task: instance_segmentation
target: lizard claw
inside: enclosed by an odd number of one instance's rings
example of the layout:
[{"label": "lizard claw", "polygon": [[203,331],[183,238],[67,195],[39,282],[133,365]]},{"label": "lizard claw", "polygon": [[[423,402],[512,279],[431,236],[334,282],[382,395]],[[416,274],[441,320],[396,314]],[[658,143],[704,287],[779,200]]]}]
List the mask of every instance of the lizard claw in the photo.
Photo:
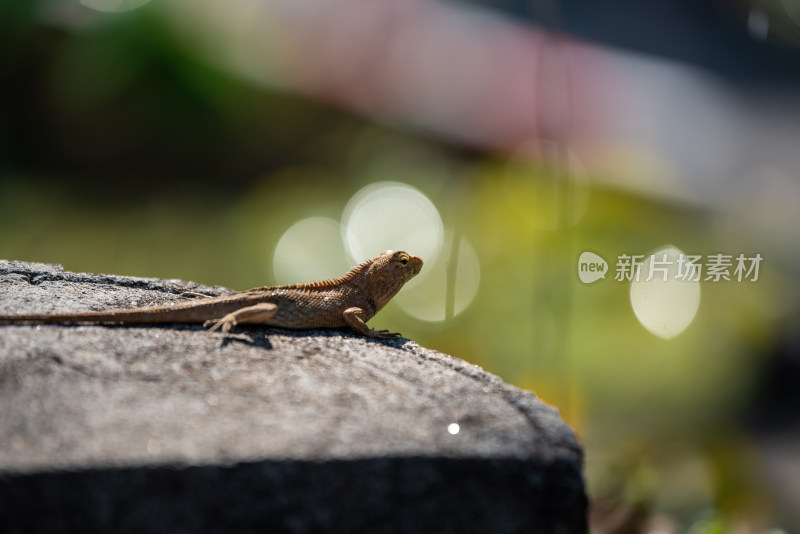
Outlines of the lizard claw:
[{"label": "lizard claw", "polygon": [[227,335],[232,328],[240,324],[244,325],[253,324],[264,324],[276,314],[277,310],[277,305],[265,302],[242,308],[227,314],[219,319],[210,320],[205,322],[203,326],[211,326],[210,332],[221,328],[222,333]]},{"label": "lizard claw", "polygon": [[206,327],[211,326],[209,331],[213,332],[219,329],[221,329],[223,335],[227,335],[230,331],[232,327],[236,326],[237,322],[236,319],[228,315],[220,319],[210,320],[204,322],[203,326]]},{"label": "lizard claw", "polygon": [[402,337],[401,333],[395,332],[391,332],[387,330],[371,330],[370,337],[381,339],[396,339]]}]

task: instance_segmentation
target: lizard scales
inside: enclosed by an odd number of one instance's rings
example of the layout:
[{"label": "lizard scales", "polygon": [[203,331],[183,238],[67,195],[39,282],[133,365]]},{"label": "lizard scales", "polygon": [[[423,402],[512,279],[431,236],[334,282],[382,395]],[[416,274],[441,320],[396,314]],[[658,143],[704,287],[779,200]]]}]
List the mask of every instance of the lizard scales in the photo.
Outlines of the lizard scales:
[{"label": "lizard scales", "polygon": [[311,283],[261,287],[234,294],[139,308],[69,313],[0,315],[0,324],[26,323],[95,324],[164,323],[202,323],[213,330],[220,329],[225,333],[238,324],[255,324],[296,329],[331,327],[349,327],[364,335],[380,338],[398,336],[393,333],[372,330],[366,324],[402,287],[406,282],[418,274],[424,264],[421,259],[402,251],[387,251],[376,258],[360,264],[339,278]]}]

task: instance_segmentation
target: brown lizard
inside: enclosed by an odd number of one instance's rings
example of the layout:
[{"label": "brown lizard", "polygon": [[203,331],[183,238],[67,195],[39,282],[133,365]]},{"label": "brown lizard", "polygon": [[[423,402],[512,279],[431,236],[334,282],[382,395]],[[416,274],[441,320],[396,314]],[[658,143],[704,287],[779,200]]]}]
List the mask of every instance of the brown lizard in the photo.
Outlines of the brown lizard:
[{"label": "brown lizard", "polygon": [[375,338],[392,338],[401,334],[374,330],[365,325],[402,287],[409,280],[419,273],[423,264],[422,259],[401,251],[387,251],[374,259],[360,264],[341,277],[331,280],[308,283],[256,288],[234,294],[211,297],[202,295],[199,300],[177,302],[164,305],[117,310],[46,314],[0,315],[0,324],[17,323],[55,323],[68,324],[79,323],[102,324],[150,323],[202,323],[213,331],[219,329],[226,335],[236,324],[256,324],[295,329],[348,326],[361,334]]}]

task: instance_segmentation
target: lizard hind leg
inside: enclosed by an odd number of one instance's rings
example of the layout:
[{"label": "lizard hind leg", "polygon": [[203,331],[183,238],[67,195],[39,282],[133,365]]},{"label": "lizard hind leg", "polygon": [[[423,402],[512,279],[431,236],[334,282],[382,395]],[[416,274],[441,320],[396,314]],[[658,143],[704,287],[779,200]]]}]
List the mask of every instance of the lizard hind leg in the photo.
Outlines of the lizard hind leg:
[{"label": "lizard hind leg", "polygon": [[227,314],[221,318],[206,321],[203,326],[211,326],[210,331],[221,329],[223,334],[228,334],[231,328],[239,324],[261,324],[274,317],[278,310],[278,305],[271,303],[261,303],[242,308]]}]

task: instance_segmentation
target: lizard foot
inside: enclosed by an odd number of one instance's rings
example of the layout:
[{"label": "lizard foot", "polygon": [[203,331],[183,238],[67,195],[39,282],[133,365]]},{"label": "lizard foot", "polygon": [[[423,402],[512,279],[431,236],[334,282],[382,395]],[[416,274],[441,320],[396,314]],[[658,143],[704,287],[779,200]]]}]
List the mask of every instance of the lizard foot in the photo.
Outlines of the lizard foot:
[{"label": "lizard foot", "polygon": [[380,339],[397,339],[403,336],[398,332],[391,332],[387,330],[370,330],[369,337]]},{"label": "lizard foot", "polygon": [[204,322],[203,327],[211,327],[209,331],[213,332],[221,328],[222,335],[227,335],[233,327],[238,324],[236,319],[233,314],[229,314],[219,319],[209,320]]},{"label": "lizard foot", "polygon": [[363,319],[363,310],[358,307],[352,307],[347,309],[343,313],[343,317],[346,323],[353,329],[361,334],[374,339],[396,339],[401,337],[401,333],[394,333],[387,330],[375,330],[368,327]]},{"label": "lizard foot", "polygon": [[223,334],[228,334],[231,328],[239,324],[264,324],[276,314],[278,309],[274,303],[267,303],[265,302],[242,308],[227,314],[219,319],[205,321],[204,326],[211,326],[210,332],[221,328]]}]

